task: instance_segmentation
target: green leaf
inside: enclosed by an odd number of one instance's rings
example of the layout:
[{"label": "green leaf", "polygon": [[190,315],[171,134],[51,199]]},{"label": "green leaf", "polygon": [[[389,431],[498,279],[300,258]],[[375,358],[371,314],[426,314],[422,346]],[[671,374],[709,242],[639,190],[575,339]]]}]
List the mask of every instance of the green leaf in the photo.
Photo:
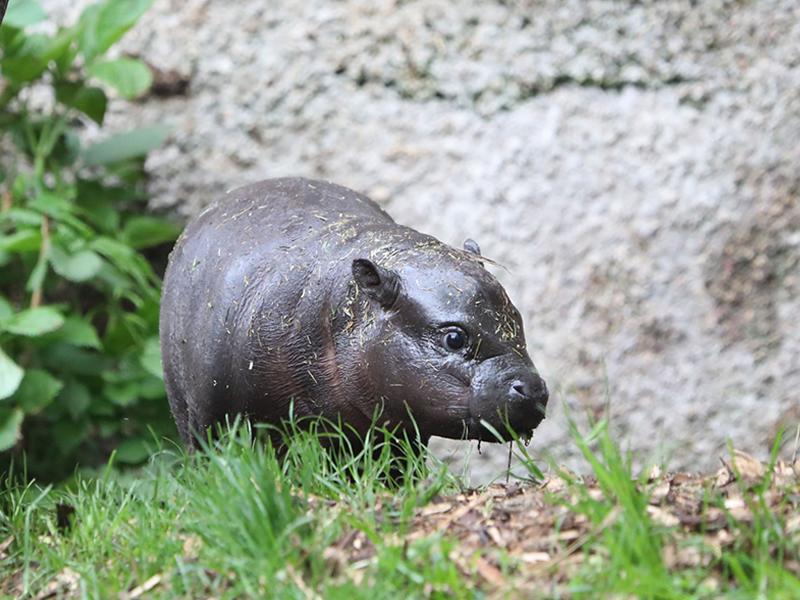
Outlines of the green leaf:
[{"label": "green leaf", "polygon": [[181,228],[163,219],[150,216],[132,217],[126,222],[122,232],[122,236],[125,241],[135,249],[140,249],[147,248],[167,242],[174,241],[180,233]]},{"label": "green leaf", "polygon": [[74,346],[97,349],[101,349],[101,343],[96,331],[92,325],[81,318],[76,316],[68,316],[62,327],[47,336],[47,343],[62,342],[70,344]]},{"label": "green leaf", "polygon": [[35,290],[42,288],[47,272],[48,261],[43,258],[40,258],[35,265],[26,283],[26,291],[31,292],[31,293]]},{"label": "green leaf", "polygon": [[5,53],[0,63],[0,67],[5,78],[17,83],[24,83],[36,79],[45,71],[48,62],[47,55],[50,39],[46,36],[41,34],[23,35],[20,42],[10,49],[6,48]]},{"label": "green leaf", "polygon": [[0,400],[7,398],[13,394],[18,388],[24,375],[24,371],[9,357],[0,349]]},{"label": "green leaf", "polygon": [[104,199],[97,197],[82,198],[78,198],[83,218],[105,232],[113,233],[119,228],[120,215],[118,210]]},{"label": "green leaf", "polygon": [[34,413],[38,412],[51,403],[61,390],[64,384],[46,371],[39,369],[30,369],[27,370],[19,387],[11,399],[16,401],[17,405],[23,409],[25,413]]},{"label": "green leaf", "polygon": [[95,351],[83,349],[67,343],[54,343],[40,348],[40,357],[44,366],[53,371],[81,376],[99,376],[105,369],[109,368],[110,357]]},{"label": "green leaf", "polygon": [[81,178],[77,180],[77,188],[76,195],[77,199],[81,201],[88,198],[97,200],[112,205],[118,202],[138,201],[143,202],[147,199],[147,196],[126,185],[112,184],[107,181]]},{"label": "green leaf", "polygon": [[78,179],[77,184],[76,204],[79,214],[85,219],[106,232],[116,236],[121,226],[119,204],[124,203],[141,203],[145,199],[138,194],[135,187],[120,185],[109,185],[96,180]]},{"label": "green leaf", "polygon": [[121,424],[118,420],[114,419],[103,420],[95,419],[95,423],[98,425],[99,435],[104,438],[115,436],[121,429]]},{"label": "green leaf", "polygon": [[51,307],[39,307],[22,311],[0,322],[0,330],[19,335],[32,336],[37,336],[54,331],[61,327],[64,322],[64,318],[58,311]]},{"label": "green leaf", "polygon": [[169,133],[169,128],[163,125],[158,125],[138,129],[115,135],[105,140],[89,146],[84,152],[84,162],[90,166],[107,165],[125,160],[144,156],[149,152],[162,144],[166,139]]},{"label": "green leaf", "polygon": [[146,340],[141,357],[140,363],[149,373],[163,380],[163,373],[160,349],[159,337],[151,337]]},{"label": "green leaf", "polygon": [[73,108],[82,112],[98,124],[102,125],[108,102],[105,92],[100,88],[91,86],[87,86],[81,83],[60,83],[56,85],[56,99],[66,106]]},{"label": "green leaf", "polygon": [[4,297],[0,295],[0,321],[12,315],[14,311],[9,301]]},{"label": "green leaf", "polygon": [[35,229],[24,229],[9,235],[0,236],[0,250],[6,252],[22,253],[38,251],[41,244],[42,237],[40,231]]},{"label": "green leaf", "polygon": [[118,265],[123,265],[127,267],[129,263],[133,262],[136,256],[135,251],[126,244],[122,242],[106,237],[98,237],[90,243],[92,248],[109,258],[113,262]]},{"label": "green leaf", "polygon": [[65,168],[72,167],[80,155],[81,143],[80,139],[74,130],[65,130],[59,137],[50,155],[53,162],[53,170],[57,170],[59,166]]},{"label": "green leaf", "polygon": [[124,407],[129,406],[135,403],[139,396],[139,391],[137,382],[130,382],[110,383],[106,383],[103,388],[103,394],[109,401],[116,405]]},{"label": "green leaf", "polygon": [[149,68],[140,60],[127,58],[119,58],[119,59],[92,64],[87,70],[90,75],[111,86],[122,96],[129,99],[137,97],[149,89],[152,84],[152,74]]},{"label": "green leaf", "polygon": [[72,214],[76,209],[76,205],[70,198],[47,192],[42,192],[33,200],[28,203],[28,207],[38,210],[47,215],[60,222],[61,225],[68,225],[84,237],[93,237],[93,230]]},{"label": "green leaf", "polygon": [[10,410],[4,410],[0,411],[0,451],[7,450],[14,446],[20,438],[21,427],[24,417],[22,410],[18,408]]},{"label": "green leaf", "polygon": [[68,199],[60,195],[48,192],[42,192],[36,196],[36,198],[29,202],[29,206],[58,220],[62,220],[70,214],[73,209],[73,206]]},{"label": "green leaf", "polygon": [[88,63],[105,52],[128,31],[152,4],[152,0],[107,0],[105,3],[93,6],[86,10],[81,17],[83,28],[80,47]]},{"label": "green leaf", "polygon": [[53,56],[56,68],[58,74],[64,77],[68,76],[78,54],[79,50],[78,44],[73,43],[81,33],[79,25],[61,31],[56,38],[53,39],[50,52]]},{"label": "green leaf", "polygon": [[74,27],[67,29],[61,29],[55,37],[51,38],[43,55],[44,60],[62,62],[70,53],[71,45],[75,38],[77,32]]},{"label": "green leaf", "polygon": [[3,24],[20,29],[38,23],[46,18],[46,13],[36,0],[11,0],[4,19],[1,19]]},{"label": "green leaf", "polygon": [[58,449],[63,453],[68,453],[72,451],[84,441],[88,435],[89,431],[88,423],[85,421],[76,422],[63,419],[54,425],[52,431],[52,437]]},{"label": "green leaf", "polygon": [[91,397],[88,388],[78,381],[72,380],[65,385],[58,398],[58,402],[66,407],[72,418],[76,420],[85,413],[91,402]]},{"label": "green leaf", "polygon": [[85,56],[86,62],[90,61],[94,56],[95,50],[97,46],[97,38],[96,33],[99,17],[103,7],[101,3],[94,3],[88,5],[81,14],[77,26],[80,31],[80,36],[78,42],[79,51]]},{"label": "green leaf", "polygon": [[129,464],[137,464],[142,462],[147,459],[150,453],[146,439],[142,438],[127,439],[119,445],[116,451],[116,460],[122,463]]},{"label": "green leaf", "polygon": [[103,262],[100,256],[96,253],[90,250],[82,250],[72,254],[68,254],[58,247],[52,246],[50,260],[55,272],[65,278],[71,281],[80,283],[95,277],[102,267]]},{"label": "green leaf", "polygon": [[39,228],[41,225],[42,219],[42,215],[36,211],[19,208],[12,208],[3,215],[17,226],[23,226]]},{"label": "green leaf", "polygon": [[109,402],[107,398],[100,394],[95,393],[91,397],[91,401],[88,413],[90,414],[94,421],[98,421],[97,417],[115,417],[117,414],[117,409],[113,404]]},{"label": "green leaf", "polygon": [[162,400],[166,399],[166,395],[163,378],[156,378],[152,376],[149,376],[139,381],[139,394],[141,398],[148,400]]}]

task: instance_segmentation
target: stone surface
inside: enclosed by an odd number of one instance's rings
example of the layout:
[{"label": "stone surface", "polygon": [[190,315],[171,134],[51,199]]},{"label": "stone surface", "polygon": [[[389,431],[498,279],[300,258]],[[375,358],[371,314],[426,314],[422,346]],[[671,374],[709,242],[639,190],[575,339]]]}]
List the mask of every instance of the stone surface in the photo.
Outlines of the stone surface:
[{"label": "stone surface", "polygon": [[[423,0],[289,0],[278,3],[157,0],[153,9],[125,40],[123,49],[190,80],[186,95],[113,103],[109,123],[116,129],[162,120],[175,127],[170,142],[149,159],[155,205],[193,215],[223,190],[266,177],[294,174],[326,178],[370,194],[398,220],[457,245],[467,236],[478,240],[485,254],[508,267],[497,272],[525,317],[531,353],[554,391],[549,418],[534,437],[532,452],[574,464],[577,452],[565,425],[564,406],[577,417],[609,411],[623,443],[643,458],[666,456],[674,468],[692,469],[716,466],[728,440],[762,458],[781,424],[793,429],[800,421],[800,16],[796,0],[728,1],[525,0],[514,2]],[[507,449],[486,444],[476,462],[480,480],[502,473]],[[66,19],[79,8],[72,0],[47,0]],[[455,460],[464,455],[464,447],[440,444],[440,451]]]}]

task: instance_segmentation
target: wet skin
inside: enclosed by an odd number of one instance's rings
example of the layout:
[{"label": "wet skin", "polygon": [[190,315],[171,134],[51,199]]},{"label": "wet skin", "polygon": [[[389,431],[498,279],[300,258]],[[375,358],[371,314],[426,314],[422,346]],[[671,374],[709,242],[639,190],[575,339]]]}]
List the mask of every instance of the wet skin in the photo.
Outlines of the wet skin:
[{"label": "wet skin", "polygon": [[498,281],[485,269],[476,244],[468,240],[463,251],[396,223],[370,199],[349,189],[322,181],[291,178],[268,180],[230,192],[189,224],[173,250],[165,278],[161,312],[161,334],[165,379],[171,408],[183,440],[191,447],[206,428],[239,413],[254,421],[279,424],[292,413],[297,417],[317,415],[342,421],[363,435],[373,421],[410,432],[418,431],[423,444],[432,436],[497,441],[482,420],[504,435],[528,436],[544,417],[549,392],[527,353],[521,318]]}]

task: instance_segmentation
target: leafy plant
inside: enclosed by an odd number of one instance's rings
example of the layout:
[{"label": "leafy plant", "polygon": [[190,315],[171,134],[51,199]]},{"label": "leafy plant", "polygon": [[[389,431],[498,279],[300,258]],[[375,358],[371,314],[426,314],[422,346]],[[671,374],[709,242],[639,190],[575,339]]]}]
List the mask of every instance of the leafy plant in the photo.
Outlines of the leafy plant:
[{"label": "leafy plant", "polygon": [[109,0],[87,7],[75,25],[47,34],[37,27],[47,16],[36,0],[12,0],[0,31],[0,347],[0,449],[10,456],[24,450],[30,472],[49,477],[61,476],[79,462],[98,462],[116,447],[119,461],[138,462],[146,456],[147,426],[161,433],[171,428],[161,376],[158,337],[158,311],[160,280],[141,251],[173,241],[179,230],[164,219],[141,215],[146,198],[144,164],[145,154],[163,142],[168,132],[164,126],[149,126],[84,146],[81,133],[102,126],[109,102],[107,90],[127,99],[143,94],[151,85],[151,72],[141,60],[107,57],[106,52],[132,27],[149,6],[152,0]]}]

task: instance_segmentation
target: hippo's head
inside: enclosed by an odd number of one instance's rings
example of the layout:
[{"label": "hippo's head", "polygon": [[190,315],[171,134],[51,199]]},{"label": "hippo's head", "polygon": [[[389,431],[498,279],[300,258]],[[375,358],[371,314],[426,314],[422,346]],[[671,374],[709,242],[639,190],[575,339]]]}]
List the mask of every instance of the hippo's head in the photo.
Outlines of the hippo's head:
[{"label": "hippo's head", "polygon": [[527,353],[521,317],[500,284],[483,266],[477,244],[468,240],[464,252],[436,242],[381,260],[357,259],[352,262],[353,275],[358,287],[368,298],[372,320],[364,345],[364,356],[376,395],[383,404],[383,414],[393,422],[407,422],[410,412],[423,438],[437,436],[498,441],[494,434],[480,423],[484,420],[508,440],[512,432],[526,438],[544,417],[548,396],[547,388]]}]

